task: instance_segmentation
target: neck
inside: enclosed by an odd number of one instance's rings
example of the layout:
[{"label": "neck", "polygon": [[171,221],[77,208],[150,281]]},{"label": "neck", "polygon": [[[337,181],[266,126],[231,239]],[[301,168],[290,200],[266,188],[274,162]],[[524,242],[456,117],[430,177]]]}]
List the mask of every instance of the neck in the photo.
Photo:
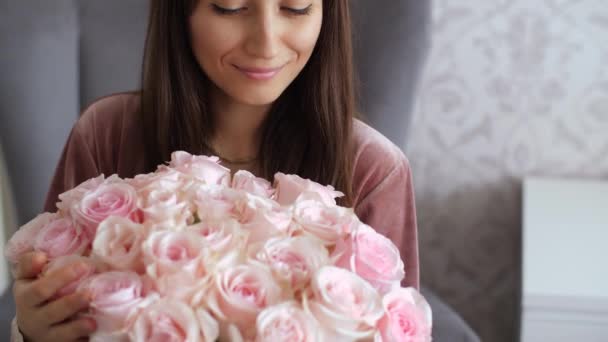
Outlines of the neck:
[{"label": "neck", "polygon": [[214,117],[214,135],[212,138],[212,148],[223,158],[233,160],[249,160],[257,156],[261,139],[261,133],[262,125],[270,109],[270,105],[262,105],[258,106],[239,103],[234,101],[224,94],[219,94],[212,97],[212,109]]}]

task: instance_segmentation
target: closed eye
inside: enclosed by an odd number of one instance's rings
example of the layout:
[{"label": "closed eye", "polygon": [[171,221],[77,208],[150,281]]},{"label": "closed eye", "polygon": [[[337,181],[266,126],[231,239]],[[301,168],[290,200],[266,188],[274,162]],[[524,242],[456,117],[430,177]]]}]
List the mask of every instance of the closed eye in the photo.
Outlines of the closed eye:
[{"label": "closed eye", "polygon": [[235,9],[224,8],[219,6],[215,4],[212,4],[212,7],[215,12],[222,15],[230,15],[237,14],[242,11],[248,8],[244,7]]},{"label": "closed eye", "polygon": [[298,9],[286,7],[281,8],[295,15],[305,15],[310,14],[311,8],[312,8],[312,4],[307,7],[302,9]]},{"label": "closed eye", "polygon": [[[232,15],[237,14],[247,9],[247,7],[243,7],[234,9],[226,8],[219,6],[215,4],[211,4],[213,10],[217,13],[221,15]],[[312,4],[307,7],[301,9],[286,7],[282,7],[281,9],[286,11],[294,15],[305,15],[310,14],[311,8],[312,8]]]}]

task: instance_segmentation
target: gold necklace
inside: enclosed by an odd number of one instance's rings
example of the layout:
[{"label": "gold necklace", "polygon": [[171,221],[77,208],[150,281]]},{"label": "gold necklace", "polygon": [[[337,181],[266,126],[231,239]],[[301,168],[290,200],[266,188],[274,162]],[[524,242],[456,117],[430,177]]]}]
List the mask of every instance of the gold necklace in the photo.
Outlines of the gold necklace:
[{"label": "gold necklace", "polygon": [[208,146],[206,146],[213,155],[218,156],[221,160],[230,164],[239,165],[249,164],[259,159],[259,157],[257,156],[251,158],[245,159],[229,159],[225,157],[224,157],[213,148],[212,147],[207,145]]}]

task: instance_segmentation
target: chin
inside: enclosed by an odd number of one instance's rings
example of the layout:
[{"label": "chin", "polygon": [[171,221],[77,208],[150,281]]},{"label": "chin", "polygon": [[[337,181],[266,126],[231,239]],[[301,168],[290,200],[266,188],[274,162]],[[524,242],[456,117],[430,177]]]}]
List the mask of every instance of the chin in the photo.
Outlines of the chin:
[{"label": "chin", "polygon": [[245,94],[234,94],[233,98],[237,101],[242,104],[254,106],[260,106],[269,105],[275,102],[279,97],[281,93],[268,92],[266,93],[258,93],[251,91]]}]

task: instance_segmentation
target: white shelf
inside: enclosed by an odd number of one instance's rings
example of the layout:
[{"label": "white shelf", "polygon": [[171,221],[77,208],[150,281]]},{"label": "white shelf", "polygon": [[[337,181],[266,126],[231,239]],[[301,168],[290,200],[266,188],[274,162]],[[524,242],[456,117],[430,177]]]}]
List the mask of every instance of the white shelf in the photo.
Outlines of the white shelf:
[{"label": "white shelf", "polygon": [[523,265],[522,342],[551,341],[608,341],[608,182],[531,178],[525,180],[523,196]]}]

